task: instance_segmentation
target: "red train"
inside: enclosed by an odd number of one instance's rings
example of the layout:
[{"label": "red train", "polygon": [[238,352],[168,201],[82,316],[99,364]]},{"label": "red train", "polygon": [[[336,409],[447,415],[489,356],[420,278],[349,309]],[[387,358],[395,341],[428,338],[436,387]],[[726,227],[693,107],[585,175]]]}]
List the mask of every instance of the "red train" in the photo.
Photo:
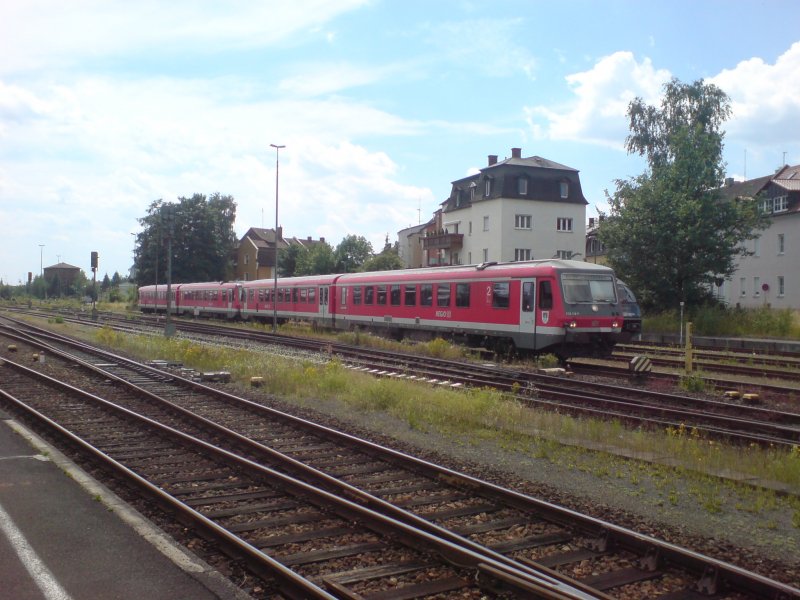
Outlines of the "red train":
[{"label": "red train", "polygon": [[[552,352],[562,357],[608,354],[620,337],[623,325],[622,309],[613,271],[607,267],[578,261],[546,260],[533,261],[300,277],[278,279],[276,291],[273,279],[244,282],[178,284],[172,287],[172,308],[178,314],[271,322],[276,308],[278,322],[294,319],[308,320],[321,326],[337,329],[366,329],[387,333],[399,339],[403,337],[426,338],[438,336],[492,349],[539,353]],[[142,312],[166,311],[166,285],[139,288],[139,305]]]}]

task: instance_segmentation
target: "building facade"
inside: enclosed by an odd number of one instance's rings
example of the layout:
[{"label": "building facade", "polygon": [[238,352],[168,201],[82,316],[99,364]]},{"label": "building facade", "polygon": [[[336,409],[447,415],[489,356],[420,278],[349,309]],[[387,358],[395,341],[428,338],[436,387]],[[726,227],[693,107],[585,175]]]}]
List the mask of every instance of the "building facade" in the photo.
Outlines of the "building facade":
[{"label": "building facade", "polygon": [[307,249],[316,244],[325,242],[325,237],[315,240],[310,237],[302,239],[296,237],[284,238],[282,234],[282,227],[278,227],[277,236],[274,229],[250,228],[239,241],[234,252],[233,263],[233,272],[228,280],[243,281],[249,281],[263,279],[270,279],[274,277],[276,238],[278,252],[292,245],[296,245]]},{"label": "building facade", "polygon": [[583,256],[585,244],[585,208],[588,203],[583,195],[578,170],[537,156],[522,158],[521,148],[512,148],[512,157],[499,161],[497,155],[488,155],[488,165],[475,174],[452,182],[451,192],[422,233],[422,258],[424,266],[467,264],[558,258],[578,258]]},{"label": "building facade", "polygon": [[731,278],[721,281],[715,292],[719,298],[730,306],[753,308],[767,306],[774,308],[800,309],[800,262],[797,258],[800,247],[800,165],[782,167],[773,175],[735,183],[728,179],[722,190],[724,197],[730,200],[747,200],[759,202],[760,209],[771,218],[771,224],[755,239],[748,242],[746,248],[752,255],[738,258],[736,271]]}]

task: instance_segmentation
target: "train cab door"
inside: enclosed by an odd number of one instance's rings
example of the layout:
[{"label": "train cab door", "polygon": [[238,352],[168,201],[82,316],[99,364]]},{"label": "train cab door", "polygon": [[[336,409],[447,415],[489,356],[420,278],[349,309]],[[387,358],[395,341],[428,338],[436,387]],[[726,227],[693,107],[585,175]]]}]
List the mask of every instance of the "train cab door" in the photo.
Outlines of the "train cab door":
[{"label": "train cab door", "polygon": [[323,320],[323,321],[328,319],[330,314],[329,307],[329,286],[320,286],[319,291],[320,298],[319,302],[319,313]]},{"label": "train cab door", "polygon": [[536,279],[522,279],[520,285],[520,332],[536,334],[536,318],[535,301]]}]

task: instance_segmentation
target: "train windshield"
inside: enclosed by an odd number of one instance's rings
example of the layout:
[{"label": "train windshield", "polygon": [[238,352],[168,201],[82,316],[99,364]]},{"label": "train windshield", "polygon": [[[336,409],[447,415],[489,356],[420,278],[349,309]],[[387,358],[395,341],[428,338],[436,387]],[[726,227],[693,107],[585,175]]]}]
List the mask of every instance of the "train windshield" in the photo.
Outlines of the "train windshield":
[{"label": "train windshield", "polygon": [[561,277],[564,299],[568,304],[589,303],[616,303],[616,297],[614,281],[612,275],[602,275],[586,273],[564,273]]}]

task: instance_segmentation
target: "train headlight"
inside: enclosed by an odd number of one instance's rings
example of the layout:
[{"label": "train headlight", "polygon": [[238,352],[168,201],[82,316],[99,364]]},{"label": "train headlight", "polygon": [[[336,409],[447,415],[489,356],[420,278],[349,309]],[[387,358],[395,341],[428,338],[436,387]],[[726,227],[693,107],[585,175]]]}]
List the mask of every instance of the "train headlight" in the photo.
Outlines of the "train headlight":
[{"label": "train headlight", "polygon": [[613,321],[611,325],[613,329],[615,329],[619,328],[619,326],[618,322],[614,321]]},{"label": "train headlight", "polygon": [[565,323],[565,328],[572,329],[576,328],[577,326],[577,322],[573,320],[567,323]]}]

